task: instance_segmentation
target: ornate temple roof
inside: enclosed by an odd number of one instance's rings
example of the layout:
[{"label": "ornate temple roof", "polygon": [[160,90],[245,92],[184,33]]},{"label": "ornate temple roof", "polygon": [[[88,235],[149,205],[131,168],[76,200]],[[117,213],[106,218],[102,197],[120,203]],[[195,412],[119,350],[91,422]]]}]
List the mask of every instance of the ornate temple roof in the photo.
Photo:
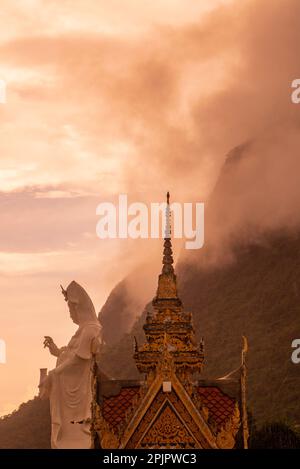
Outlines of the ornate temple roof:
[{"label": "ornate temple roof", "polygon": [[[198,385],[195,386],[195,395],[193,399],[196,408],[200,411],[205,410],[209,424],[217,434],[234,416],[236,409],[236,403],[238,399],[240,390],[239,383],[237,380],[229,379],[227,380],[213,380],[209,381],[203,380],[199,380]],[[133,412],[143,393],[144,382],[137,380],[110,380],[108,381],[102,381],[99,391],[99,401],[102,405],[102,413],[106,422],[116,435],[121,435],[128,423],[128,418]]]},{"label": "ornate temple roof", "polygon": [[203,342],[197,343],[191,313],[186,312],[178,295],[176,277],[173,266],[173,257],[171,239],[169,192],[166,207],[166,224],[161,275],[159,275],[157,292],[152,302],[153,310],[147,313],[144,329],[146,340],[140,347],[135,343],[134,357],[138,370],[145,375],[143,380],[108,380],[100,376],[99,371],[95,374],[94,393],[94,432],[98,434],[101,446],[105,448],[232,448],[235,443],[235,438],[240,425],[240,413],[243,409],[240,404],[241,388],[240,373],[235,380],[230,374],[226,379],[214,380],[199,380],[204,360],[204,349]]},{"label": "ornate temple roof", "polygon": [[134,399],[139,393],[140,389],[140,386],[133,385],[133,386],[122,387],[117,395],[112,396],[103,398],[103,416],[116,433],[118,433],[120,428],[124,422],[128,411],[131,409]]},{"label": "ornate temple roof", "polygon": [[[132,407],[134,400],[139,394],[140,386],[134,384],[130,387],[122,387],[118,394],[103,398],[103,415],[105,419],[117,433],[126,420],[126,416],[128,412]],[[198,387],[197,390],[204,406],[208,409],[211,420],[215,423],[217,428],[221,429],[223,425],[227,422],[234,413],[236,399],[227,395],[217,387],[206,386],[208,387]]]},{"label": "ornate temple roof", "polygon": [[221,429],[234,413],[236,400],[235,398],[230,397],[222,392],[218,387],[198,387],[197,390],[199,394],[201,400],[204,406],[208,409],[211,419],[217,427],[217,430]]}]

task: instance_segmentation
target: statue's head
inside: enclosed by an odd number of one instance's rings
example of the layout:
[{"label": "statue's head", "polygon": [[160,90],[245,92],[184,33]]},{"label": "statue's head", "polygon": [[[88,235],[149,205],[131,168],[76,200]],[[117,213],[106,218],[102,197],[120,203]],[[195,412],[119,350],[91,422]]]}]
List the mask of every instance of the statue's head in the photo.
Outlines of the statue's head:
[{"label": "statue's head", "polygon": [[77,282],[73,281],[69,284],[66,290],[61,286],[64,297],[67,302],[70,313],[70,316],[73,322],[78,325],[88,322],[98,322],[94,307],[92,302],[89,296],[83,288]]}]

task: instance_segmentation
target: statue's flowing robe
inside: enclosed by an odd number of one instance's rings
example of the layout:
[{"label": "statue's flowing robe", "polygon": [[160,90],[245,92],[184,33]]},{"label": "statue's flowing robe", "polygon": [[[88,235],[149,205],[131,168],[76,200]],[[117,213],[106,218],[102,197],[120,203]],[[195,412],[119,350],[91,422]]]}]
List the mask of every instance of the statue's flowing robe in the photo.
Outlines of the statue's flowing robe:
[{"label": "statue's flowing robe", "polygon": [[50,397],[51,423],[51,447],[55,449],[63,449],[74,448],[83,449],[91,447],[90,428],[92,392],[91,388],[92,342],[100,336],[101,327],[98,321],[92,301],[84,289],[73,280],[66,290],[68,302],[76,306],[76,314],[79,327],[67,346],[61,349],[57,361],[55,370],[51,372],[45,383],[40,386],[42,395]]},{"label": "statue's flowing robe", "polygon": [[51,425],[51,447],[55,449],[72,448],[90,448],[91,444],[90,433],[91,403],[91,344],[93,339],[99,337],[100,326],[95,323],[87,323],[80,326],[66,348],[59,356],[57,362],[57,366],[62,365],[65,361],[77,356],[78,358],[74,363],[63,370],[58,374],[54,374],[52,378],[50,397]]}]

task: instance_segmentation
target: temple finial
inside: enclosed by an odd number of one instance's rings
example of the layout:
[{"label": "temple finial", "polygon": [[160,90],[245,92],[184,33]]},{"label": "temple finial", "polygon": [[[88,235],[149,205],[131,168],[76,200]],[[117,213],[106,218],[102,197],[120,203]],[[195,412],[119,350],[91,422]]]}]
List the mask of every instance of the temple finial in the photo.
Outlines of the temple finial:
[{"label": "temple finial", "polygon": [[166,215],[165,224],[165,235],[164,239],[170,239],[171,237],[171,226],[170,219],[171,215],[170,206],[170,194],[168,190],[167,195],[167,203],[165,215]]},{"label": "temple finial", "polygon": [[153,305],[156,302],[161,300],[174,299],[181,304],[177,294],[176,277],[174,270],[173,263],[173,257],[171,239],[171,216],[170,199],[170,195],[167,191],[167,202],[165,205],[165,213],[166,217],[165,222],[165,227],[163,255],[162,263],[163,265],[161,274],[159,275],[157,292]]},{"label": "temple finial", "polygon": [[165,232],[164,244],[163,259],[163,266],[162,273],[174,273],[173,262],[172,248],[171,239],[171,234],[170,211],[170,194],[168,190],[167,195],[166,217]]}]

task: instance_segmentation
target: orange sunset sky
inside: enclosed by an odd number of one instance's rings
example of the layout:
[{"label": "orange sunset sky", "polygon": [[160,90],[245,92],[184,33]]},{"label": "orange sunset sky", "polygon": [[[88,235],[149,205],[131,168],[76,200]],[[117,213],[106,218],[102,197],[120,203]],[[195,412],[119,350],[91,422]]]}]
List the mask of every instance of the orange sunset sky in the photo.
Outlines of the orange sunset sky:
[{"label": "orange sunset sky", "polygon": [[[151,157],[147,133],[158,133],[160,115],[169,111],[163,102],[173,98],[167,70],[163,64],[165,55],[173,54],[168,35],[176,34],[195,21],[201,22],[205,13],[227,2],[221,1],[163,0],[151,2],[136,0],[77,0],[73,1],[31,0],[0,0],[0,78],[6,81],[6,104],[0,105],[0,207],[1,219],[0,250],[0,287],[1,291],[0,338],[5,339],[7,350],[7,364],[0,364],[0,415],[6,414],[36,394],[40,367],[53,368],[54,360],[42,346],[42,339],[45,334],[51,335],[59,345],[63,345],[75,331],[59,289],[59,283],[66,285],[74,278],[86,287],[98,312],[111,288],[135,265],[136,259],[130,251],[136,251],[131,242],[101,241],[95,235],[97,203],[113,199],[118,192],[133,193],[132,201],[161,200],[170,181],[156,170],[162,149],[157,148]],[[192,95],[195,88],[210,86],[206,76],[191,77],[187,85],[183,86],[175,107],[185,116],[185,93]],[[163,151],[167,160],[170,149],[166,147]],[[142,147],[148,156],[141,158]],[[179,117],[170,115],[170,121]]]},{"label": "orange sunset sky", "polygon": [[[155,272],[152,283],[140,287],[143,302],[153,296],[161,259],[161,241],[99,240],[96,236],[96,207],[100,202],[115,201],[120,193],[128,194],[129,202],[161,202],[167,189],[177,202],[205,201],[216,181],[227,151],[256,136],[255,154],[263,157],[250,167],[245,167],[245,174],[269,174],[261,187],[255,176],[249,187],[263,194],[269,190],[270,198],[255,199],[247,214],[236,205],[232,226],[254,214],[253,206],[258,207],[255,222],[279,226],[299,218],[299,203],[288,204],[288,196],[298,201],[299,162],[295,160],[295,148],[300,149],[299,131],[291,124],[298,110],[290,101],[290,83],[300,72],[296,65],[299,28],[296,24],[298,1],[287,0],[291,7],[288,11],[280,0],[108,0],[0,0],[0,78],[6,82],[6,104],[0,104],[0,337],[6,341],[8,363],[0,365],[0,416],[9,413],[21,403],[37,394],[40,367],[54,368],[54,359],[42,345],[44,335],[51,335],[59,346],[65,345],[75,330],[59,288],[74,279],[85,287],[99,312],[113,286],[142,262]],[[288,183],[284,202],[276,198],[279,174]],[[290,174],[275,156],[283,153],[295,170]],[[264,201],[272,199],[274,206],[281,208],[275,216]],[[284,137],[288,144],[281,148]],[[282,138],[283,121],[286,132]]]}]

